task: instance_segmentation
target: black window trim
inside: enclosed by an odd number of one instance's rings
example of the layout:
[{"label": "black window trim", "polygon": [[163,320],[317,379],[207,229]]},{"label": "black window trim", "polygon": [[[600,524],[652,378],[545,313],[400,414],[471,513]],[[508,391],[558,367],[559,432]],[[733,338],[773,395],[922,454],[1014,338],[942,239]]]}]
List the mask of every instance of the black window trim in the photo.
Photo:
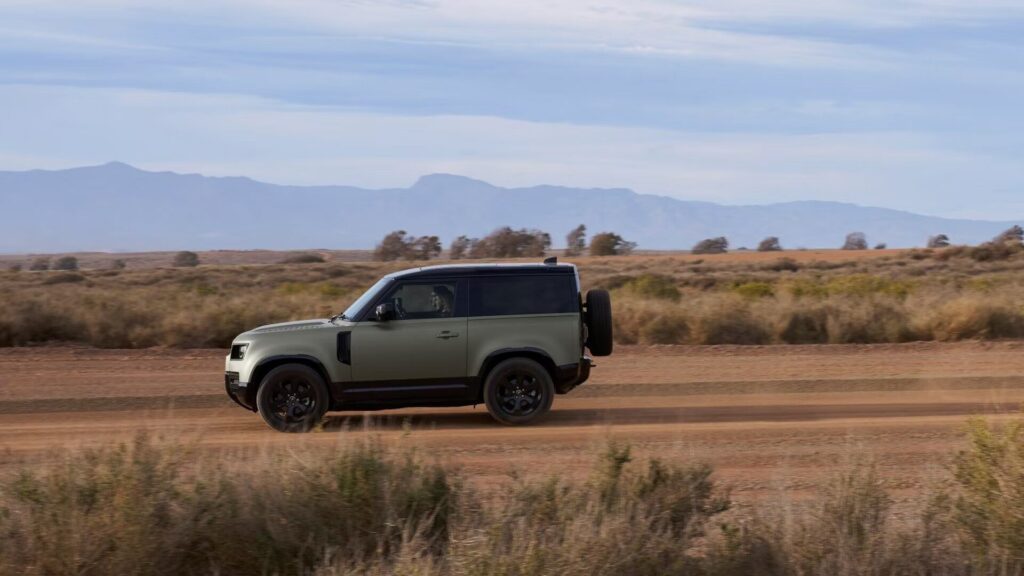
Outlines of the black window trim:
[{"label": "black window trim", "polygon": [[434,277],[416,277],[412,276],[407,278],[397,278],[386,287],[381,293],[366,309],[362,311],[357,322],[368,321],[375,321],[373,315],[376,307],[386,299],[395,289],[404,284],[435,284],[439,282],[449,282],[456,284],[456,296],[455,309],[452,316],[445,318],[438,318],[434,320],[443,320],[468,317],[468,278],[454,276],[444,277],[440,276]]}]

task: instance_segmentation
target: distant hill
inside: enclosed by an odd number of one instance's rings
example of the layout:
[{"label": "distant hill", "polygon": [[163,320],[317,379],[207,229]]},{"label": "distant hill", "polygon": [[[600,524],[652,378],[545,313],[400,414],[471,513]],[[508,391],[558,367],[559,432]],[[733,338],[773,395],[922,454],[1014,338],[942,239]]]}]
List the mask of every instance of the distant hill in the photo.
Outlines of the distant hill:
[{"label": "distant hill", "polygon": [[864,231],[870,243],[885,242],[891,247],[922,246],[930,234],[945,233],[956,243],[976,243],[989,239],[1015,223],[944,219],[894,210],[831,202],[806,201],[756,206],[729,206],[635,193],[627,189],[583,189],[544,185],[526,188],[504,188],[461,176],[438,174],[423,176],[409,188],[370,190],[347,186],[292,186],[268,184],[241,177],[225,178],[167,172],[149,172],[116,162],[98,166],[52,171],[0,172],[0,252],[126,251],[231,248],[235,249],[370,248],[388,231],[402,228],[415,235],[437,234],[446,242],[458,235],[481,236],[500,226],[529,227],[550,232],[557,248],[567,231],[583,222],[591,234],[610,229],[648,249],[684,249],[709,236],[726,236],[733,247],[755,247],[764,236],[779,236],[785,248],[839,247],[848,231]]}]

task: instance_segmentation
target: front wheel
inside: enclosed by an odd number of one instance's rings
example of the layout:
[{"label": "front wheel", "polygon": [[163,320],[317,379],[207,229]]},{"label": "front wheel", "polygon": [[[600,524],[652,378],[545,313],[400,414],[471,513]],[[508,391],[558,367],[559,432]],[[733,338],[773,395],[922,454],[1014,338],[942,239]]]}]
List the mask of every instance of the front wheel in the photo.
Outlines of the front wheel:
[{"label": "front wheel", "polygon": [[538,362],[527,358],[511,358],[501,362],[489,372],[484,383],[484,398],[487,409],[493,418],[499,422],[510,425],[526,424],[548,412],[553,400],[554,388],[551,376]]},{"label": "front wheel", "polygon": [[264,378],[256,396],[258,412],[266,423],[276,430],[283,432],[307,432],[321,421],[328,408],[328,393],[322,377],[310,367],[300,364],[286,364],[272,369]]}]

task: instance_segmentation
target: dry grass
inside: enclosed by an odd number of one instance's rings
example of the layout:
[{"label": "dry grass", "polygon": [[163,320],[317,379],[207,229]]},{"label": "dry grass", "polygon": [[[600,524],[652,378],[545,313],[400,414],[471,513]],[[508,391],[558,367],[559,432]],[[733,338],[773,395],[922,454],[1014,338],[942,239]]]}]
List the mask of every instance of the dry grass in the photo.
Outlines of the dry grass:
[{"label": "dry grass", "polygon": [[[947,251],[890,252],[842,259],[833,254],[802,252],[739,254],[700,257],[671,254],[577,259],[584,286],[612,289],[617,341],[624,343],[674,344],[863,343],[1024,337],[1024,255],[1014,250],[998,260],[977,260],[971,251],[954,248]],[[324,263],[246,265],[204,265],[194,268],[85,269],[75,272],[0,271],[0,347],[51,342],[77,342],[102,347],[224,347],[238,333],[264,323],[330,315],[340,310],[381,275],[411,265],[407,263],[340,262],[335,260]]]},{"label": "dry grass", "polygon": [[1024,453],[1021,421],[995,428],[977,419],[969,424],[967,447],[952,456],[948,479],[909,511],[895,517],[885,485],[869,462],[840,470],[815,501],[797,509],[731,509],[728,493],[716,484],[711,468],[698,463],[634,460],[628,447],[611,443],[595,458],[593,475],[585,481],[511,479],[487,499],[460,481],[458,473],[370,439],[346,444],[331,452],[283,449],[245,460],[139,436],[133,443],[62,456],[57,464],[13,470],[0,484],[0,574],[328,574],[531,575],[554,574],[632,575],[741,575],[1024,574]]}]

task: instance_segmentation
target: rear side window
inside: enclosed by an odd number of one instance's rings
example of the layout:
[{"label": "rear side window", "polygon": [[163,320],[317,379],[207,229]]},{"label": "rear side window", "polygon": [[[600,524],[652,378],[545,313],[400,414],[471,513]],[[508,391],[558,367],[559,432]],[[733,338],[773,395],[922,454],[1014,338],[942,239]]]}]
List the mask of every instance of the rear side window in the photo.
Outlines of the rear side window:
[{"label": "rear side window", "polygon": [[470,284],[470,316],[493,316],[535,314],[574,313],[579,311],[578,296],[575,289],[574,277],[570,275],[530,275],[532,276],[490,277],[473,278]]}]

